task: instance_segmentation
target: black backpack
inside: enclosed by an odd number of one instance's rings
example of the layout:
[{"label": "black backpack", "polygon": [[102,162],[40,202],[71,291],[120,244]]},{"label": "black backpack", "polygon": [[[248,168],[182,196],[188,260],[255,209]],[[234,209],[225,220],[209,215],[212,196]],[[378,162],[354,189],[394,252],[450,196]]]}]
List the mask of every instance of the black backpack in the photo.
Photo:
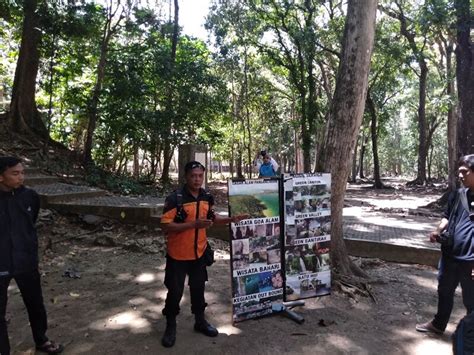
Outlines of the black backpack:
[{"label": "black backpack", "polygon": [[474,354],[474,311],[462,318],[457,326],[455,331],[452,336],[453,346],[453,355],[470,355]]}]

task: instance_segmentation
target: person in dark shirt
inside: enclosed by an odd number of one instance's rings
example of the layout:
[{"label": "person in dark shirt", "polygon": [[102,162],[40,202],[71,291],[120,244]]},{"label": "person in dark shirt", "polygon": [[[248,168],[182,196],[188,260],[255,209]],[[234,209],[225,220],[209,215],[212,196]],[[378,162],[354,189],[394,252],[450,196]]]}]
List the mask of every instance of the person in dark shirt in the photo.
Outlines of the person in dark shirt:
[{"label": "person in dark shirt", "polygon": [[38,263],[38,245],[35,224],[40,209],[39,197],[36,192],[23,186],[24,176],[24,168],[20,159],[13,157],[0,157],[0,355],[10,355],[10,347],[5,317],[8,295],[8,287],[12,278],[16,281],[28,313],[29,320],[37,350],[50,354],[57,354],[63,352],[63,346],[52,341],[46,336],[47,326],[47,316],[43,300]]},{"label": "person in dark shirt", "polygon": [[474,311],[474,212],[473,204],[474,180],[474,154],[463,156],[459,161],[459,178],[464,187],[457,190],[450,196],[447,209],[437,229],[429,235],[431,242],[440,242],[442,254],[439,264],[438,285],[438,310],[433,320],[426,323],[416,325],[416,331],[427,332],[438,334],[442,334],[447,326],[453,306],[454,293],[457,285],[461,283],[463,302],[468,314]]}]

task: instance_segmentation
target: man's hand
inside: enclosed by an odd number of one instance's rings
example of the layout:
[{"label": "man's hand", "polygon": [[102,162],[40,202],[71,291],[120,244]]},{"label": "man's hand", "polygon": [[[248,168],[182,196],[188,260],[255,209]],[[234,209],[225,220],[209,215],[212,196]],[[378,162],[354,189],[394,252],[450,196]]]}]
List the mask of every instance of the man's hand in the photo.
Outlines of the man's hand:
[{"label": "man's hand", "polygon": [[443,218],[436,229],[432,232],[429,234],[430,242],[434,243],[437,242],[441,232],[445,230],[448,226],[448,219],[444,218]]},{"label": "man's hand", "polygon": [[436,231],[431,232],[429,236],[430,242],[433,243],[437,242],[437,240],[439,237],[440,233],[436,230]]},{"label": "man's hand", "polygon": [[209,219],[198,219],[196,220],[195,221],[195,228],[199,229],[203,228],[207,228],[206,229],[212,226],[213,225],[213,221]]}]

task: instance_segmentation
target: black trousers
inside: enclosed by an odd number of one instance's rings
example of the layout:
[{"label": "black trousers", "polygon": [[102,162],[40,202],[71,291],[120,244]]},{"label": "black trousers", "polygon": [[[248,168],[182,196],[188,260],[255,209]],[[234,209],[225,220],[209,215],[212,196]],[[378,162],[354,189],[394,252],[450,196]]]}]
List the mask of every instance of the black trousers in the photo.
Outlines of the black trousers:
[{"label": "black trousers", "polygon": [[463,302],[468,314],[474,311],[474,281],[471,274],[473,267],[472,263],[456,261],[455,259],[442,255],[439,263],[438,280],[438,310],[432,323],[435,327],[441,330],[445,330],[449,320],[453,306],[455,290],[459,284],[461,285]]},{"label": "black trousers", "polygon": [[208,279],[206,266],[202,256],[200,259],[187,261],[176,260],[167,255],[164,283],[168,290],[167,297],[165,303],[165,307],[162,312],[166,316],[175,316],[179,314],[180,309],[179,304],[183,294],[186,275],[188,275],[188,284],[190,289],[191,305],[191,310],[193,314],[202,314],[207,306],[204,296],[205,288],[205,283]]},{"label": "black trousers", "polygon": [[8,296],[8,287],[12,278],[16,281],[26,307],[34,339],[36,345],[41,345],[49,340],[46,336],[47,324],[47,316],[43,300],[40,277],[38,270],[7,277],[0,277],[0,354],[5,355],[10,354],[10,347],[5,316]]}]

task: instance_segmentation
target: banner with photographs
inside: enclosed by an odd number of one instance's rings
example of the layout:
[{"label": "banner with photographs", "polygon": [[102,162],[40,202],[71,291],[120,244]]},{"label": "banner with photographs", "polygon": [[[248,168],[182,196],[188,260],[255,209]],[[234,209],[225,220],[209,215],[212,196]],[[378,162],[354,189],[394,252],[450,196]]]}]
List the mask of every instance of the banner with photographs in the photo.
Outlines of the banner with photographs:
[{"label": "banner with photographs", "polygon": [[250,214],[249,218],[238,223],[231,223],[231,232],[232,236],[231,249],[232,287],[233,307],[233,321],[237,322],[266,315],[272,313],[272,303],[283,301],[283,277],[281,264],[282,250],[280,228],[280,206],[279,179],[271,180],[252,180],[238,181],[228,180],[229,215]]},{"label": "banner with photographs", "polygon": [[285,288],[285,301],[294,300],[330,294],[331,282],[330,260],[329,256],[330,246],[330,232],[331,222],[330,218],[331,184],[331,174],[298,174],[296,175],[285,175],[283,185],[285,230],[284,228],[285,272],[286,279]]}]

